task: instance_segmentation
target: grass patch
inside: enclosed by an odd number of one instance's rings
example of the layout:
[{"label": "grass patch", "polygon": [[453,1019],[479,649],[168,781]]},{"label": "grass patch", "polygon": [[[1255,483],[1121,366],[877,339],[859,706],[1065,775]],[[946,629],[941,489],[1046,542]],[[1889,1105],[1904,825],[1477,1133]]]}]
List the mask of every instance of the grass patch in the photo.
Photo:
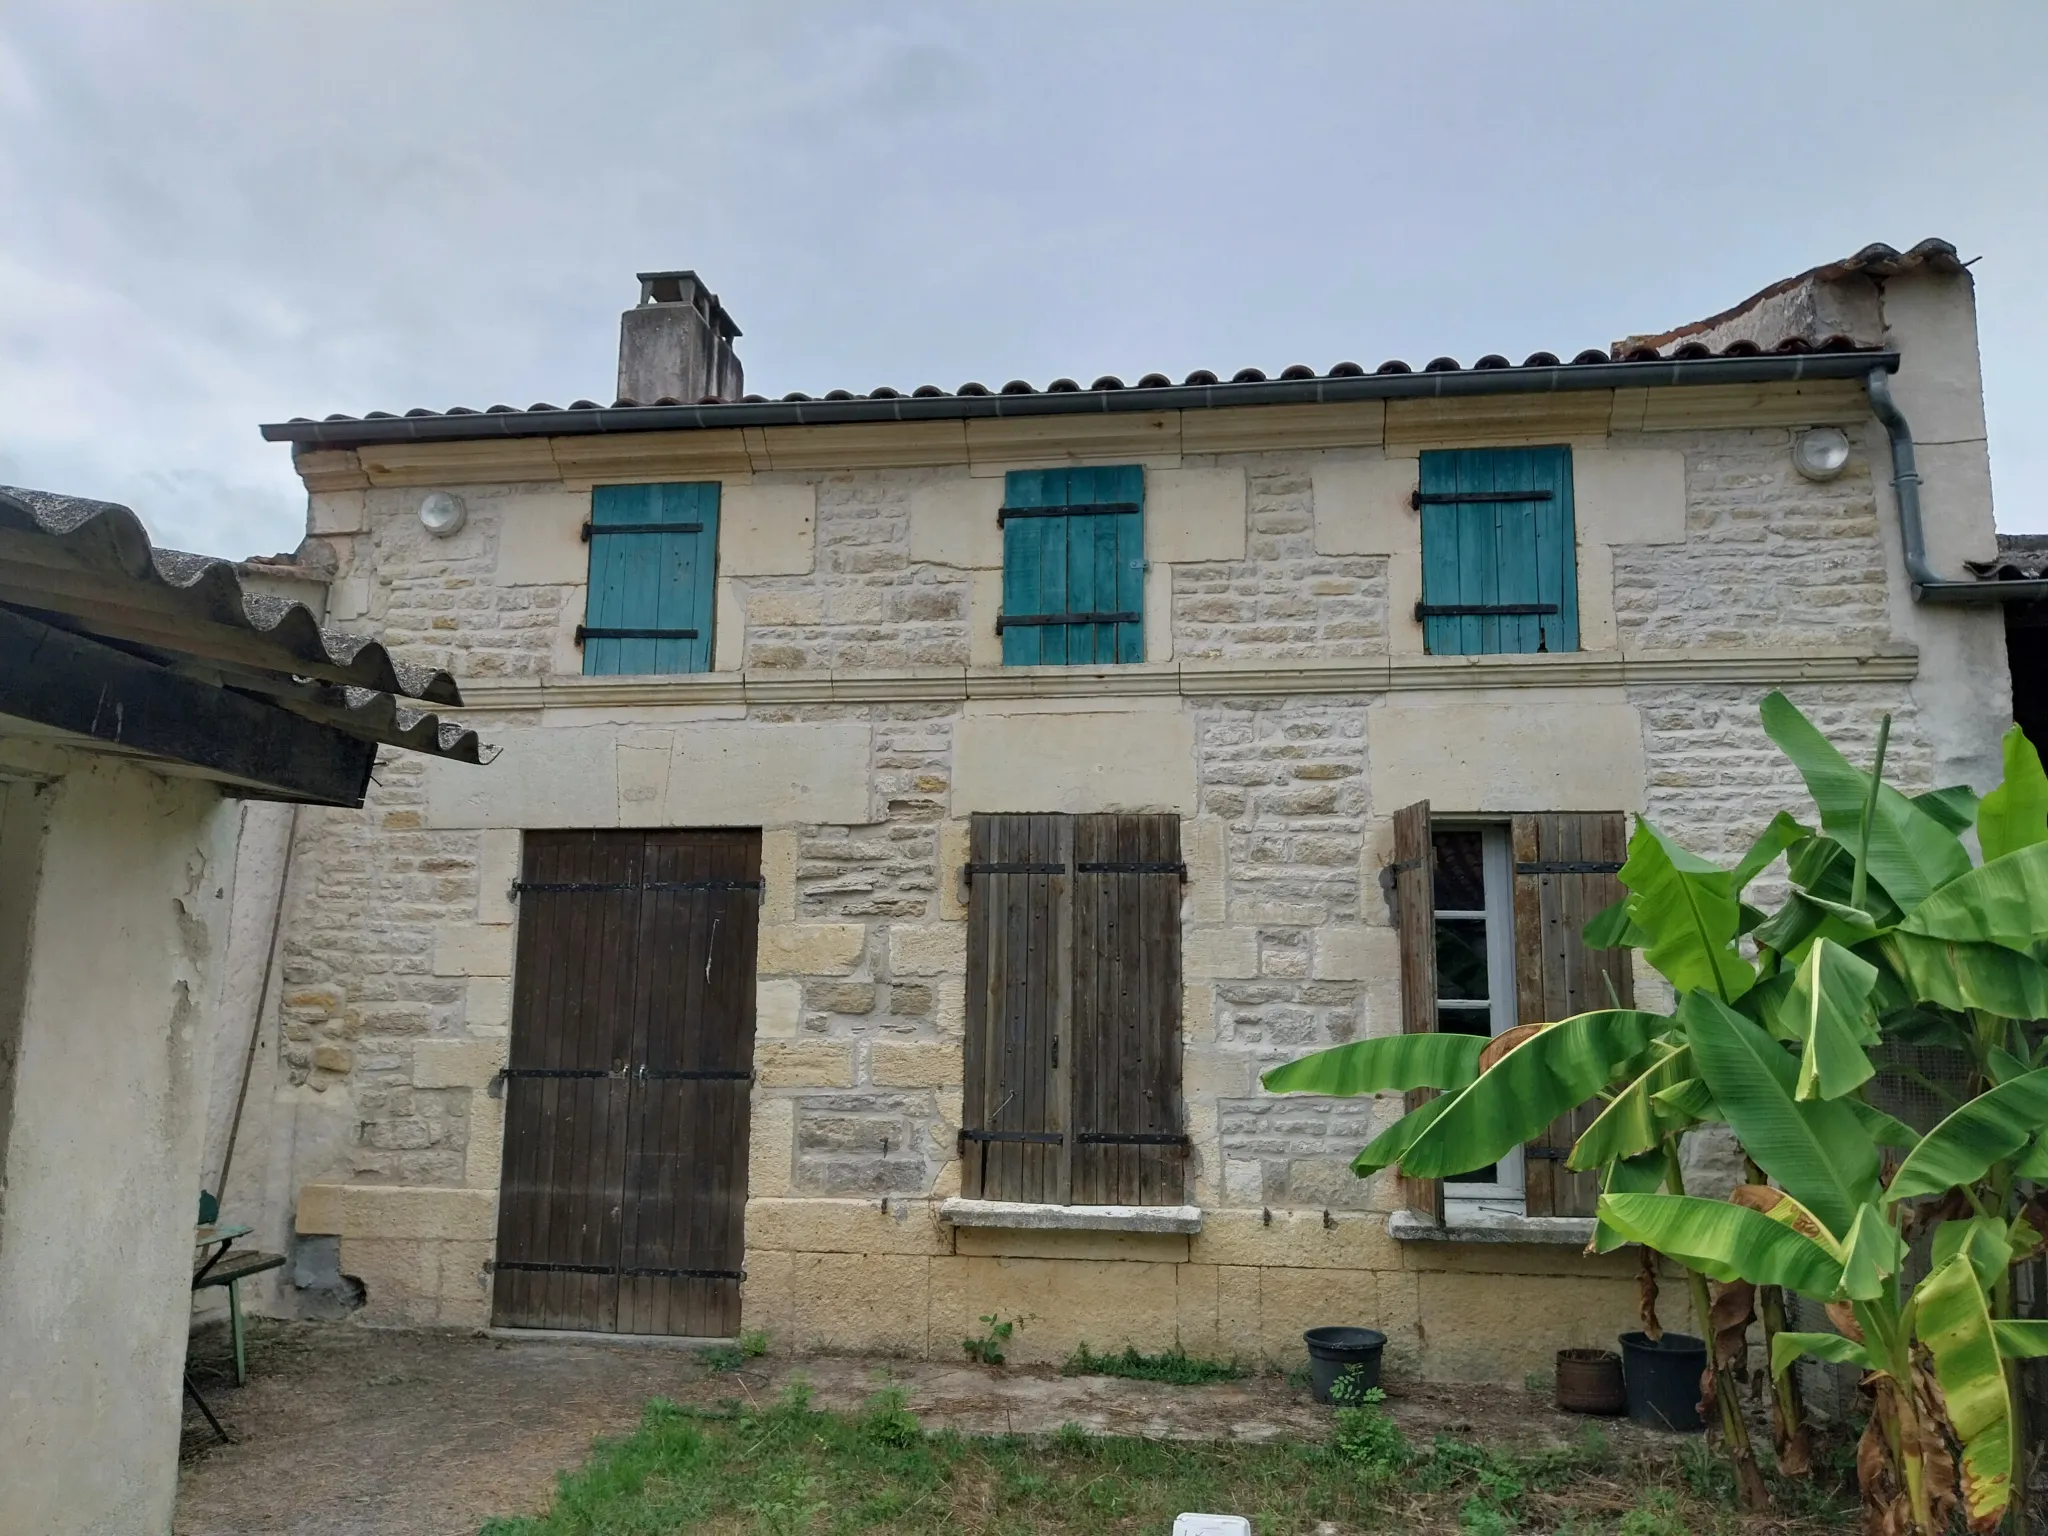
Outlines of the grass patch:
[{"label": "grass patch", "polygon": [[[1510,1455],[1442,1437],[1426,1450],[1410,1446],[1376,1401],[1342,1410],[1328,1444],[1194,1444],[1091,1435],[1071,1424],[1051,1436],[974,1438],[924,1431],[897,1389],[883,1391],[859,1415],[817,1412],[800,1382],[772,1405],[687,1408],[657,1399],[632,1435],[599,1443],[585,1467],[560,1477],[553,1507],[538,1519],[492,1519],[482,1536],[647,1536],[685,1530],[740,1536],[854,1532],[1004,1536],[1082,1530],[1093,1536],[1158,1536],[1184,1510],[1234,1511],[1250,1517],[1259,1536],[1309,1536],[1325,1520],[1351,1532],[1449,1533],[1570,1532],[1663,1536],[1668,1532],[1734,1534],[1743,1527],[1717,1494],[1701,1498],[1672,1458],[1618,1460],[1603,1440],[1534,1455]],[[1776,1533],[1845,1530],[1855,1520],[1852,1502],[1775,1521]]]},{"label": "grass patch", "polygon": [[1188,1356],[1180,1347],[1161,1354],[1144,1355],[1128,1344],[1120,1354],[1096,1354],[1083,1342],[1062,1365],[1063,1376],[1098,1375],[1188,1385],[1239,1379],[1249,1374],[1234,1361],[1228,1363]]},{"label": "grass patch", "polygon": [[764,1330],[742,1330],[733,1343],[709,1346],[697,1352],[698,1360],[712,1373],[729,1373],[739,1371],[750,1361],[766,1354],[768,1347],[768,1337]]}]

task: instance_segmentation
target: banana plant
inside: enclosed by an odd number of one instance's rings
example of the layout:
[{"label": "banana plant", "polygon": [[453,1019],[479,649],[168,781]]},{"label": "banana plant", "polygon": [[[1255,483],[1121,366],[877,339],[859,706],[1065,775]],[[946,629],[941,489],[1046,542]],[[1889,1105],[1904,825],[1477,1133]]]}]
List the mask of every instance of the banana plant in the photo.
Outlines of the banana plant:
[{"label": "banana plant", "polygon": [[[1874,1410],[1859,1463],[1873,1530],[1940,1530],[1958,1481],[1945,1444],[1962,1446],[1960,1494],[1974,1529],[1992,1530],[2013,1498],[2019,1426],[2011,1364],[2047,1349],[2043,1325],[2011,1318],[2011,1263],[2048,1247],[2048,1199],[2029,1197],[2028,1181],[2048,1179],[2048,1050],[2030,1021],[2048,1017],[2048,774],[2017,727],[2005,740],[2005,782],[1981,799],[1960,787],[1907,796],[1883,781],[1887,717],[1872,770],[1856,768],[1780,694],[1762,703],[1763,725],[1806,782],[1819,827],[1780,811],[1733,870],[1697,858],[1640,817],[1620,876],[1628,897],[1587,924],[1587,944],[1635,946],[1671,983],[1678,1003],[1670,1015],[1615,1008],[1513,1030],[1494,1041],[1426,1034],[1351,1043],[1266,1073],[1269,1090],[1348,1094],[1434,1087],[1440,1094],[1381,1133],[1352,1164],[1362,1176],[1394,1164],[1424,1177],[1485,1165],[1589,1097],[1605,1101],[1566,1164],[1601,1176],[1595,1249],[1639,1241],[1685,1267],[1702,1324],[1710,1312],[1705,1280],[1792,1290],[1826,1304],[1841,1334],[1786,1333],[1780,1308],[1764,1307],[1782,1450],[1799,1417],[1786,1366],[1803,1352],[1866,1367]],[[1941,1045],[1956,1054],[1971,1095],[1925,1139],[1865,1100],[1886,1041]],[[1687,1198],[1678,1179],[1677,1140],[1704,1122],[1727,1123],[1741,1143],[1757,1180],[1730,1203]],[[1724,1431],[1746,1503],[1761,1490],[1732,1391],[1720,1381]],[[1935,1270],[1916,1287],[1901,1280],[1905,1232],[1944,1215],[1934,1234]],[[1773,914],[1743,899],[1752,879],[1783,855],[1792,889]],[[1961,836],[1974,827],[1984,863],[1975,863]]]}]

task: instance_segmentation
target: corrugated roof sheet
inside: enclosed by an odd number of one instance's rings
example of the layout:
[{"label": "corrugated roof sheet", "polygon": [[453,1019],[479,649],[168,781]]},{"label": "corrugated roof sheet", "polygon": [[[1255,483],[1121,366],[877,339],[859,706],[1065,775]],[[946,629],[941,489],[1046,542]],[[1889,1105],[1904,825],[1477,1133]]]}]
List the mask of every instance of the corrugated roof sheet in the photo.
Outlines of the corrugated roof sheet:
[{"label": "corrugated roof sheet", "polygon": [[51,624],[112,642],[156,660],[218,674],[223,684],[268,697],[278,704],[356,737],[473,763],[481,760],[475,732],[399,701],[401,697],[460,708],[461,695],[450,673],[398,661],[374,640],[322,628],[305,605],[247,590],[232,563],[154,546],[140,518],[124,505],[20,488],[0,486],[0,600]]},{"label": "corrugated roof sheet", "polygon": [[2034,580],[2048,578],[2048,535],[1999,533],[1996,537],[1998,553],[1995,559],[1988,561],[1966,561],[1965,566],[1977,579],[1987,581]]}]

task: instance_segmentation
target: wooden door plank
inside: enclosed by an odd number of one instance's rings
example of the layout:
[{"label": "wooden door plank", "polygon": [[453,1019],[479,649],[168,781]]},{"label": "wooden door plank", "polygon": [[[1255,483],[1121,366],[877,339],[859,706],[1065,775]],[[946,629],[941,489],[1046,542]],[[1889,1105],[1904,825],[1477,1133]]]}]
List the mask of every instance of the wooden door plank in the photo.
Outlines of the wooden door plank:
[{"label": "wooden door plank", "polygon": [[[1403,1030],[1409,1033],[1435,1033],[1438,1022],[1434,944],[1434,864],[1430,804],[1426,799],[1395,811],[1393,818],[1395,863],[1394,878],[1398,918]],[[1443,1220],[1443,1187],[1441,1179],[1401,1177],[1402,1196],[1407,1207],[1440,1225]],[[1415,1089],[1405,1095],[1405,1106],[1410,1112],[1436,1096],[1435,1089]]]}]

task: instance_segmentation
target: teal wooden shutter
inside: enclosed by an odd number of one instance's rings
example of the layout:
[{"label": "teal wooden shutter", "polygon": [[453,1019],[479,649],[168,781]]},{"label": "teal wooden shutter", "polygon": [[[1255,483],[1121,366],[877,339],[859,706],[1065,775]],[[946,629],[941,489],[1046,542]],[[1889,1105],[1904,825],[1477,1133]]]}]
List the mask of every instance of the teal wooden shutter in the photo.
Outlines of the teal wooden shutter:
[{"label": "teal wooden shutter", "polygon": [[[1003,661],[1007,665],[1135,663],[1144,660],[1143,469],[1138,466],[1010,472],[1006,479],[1004,537]],[[1075,621],[1064,616],[1119,616]]]},{"label": "teal wooden shutter", "polygon": [[582,637],[585,675],[614,675],[704,672],[711,668],[720,485],[713,483],[600,486],[593,489],[588,596]]},{"label": "teal wooden shutter", "polygon": [[1420,464],[1423,578],[1422,618],[1428,652],[1439,654],[1566,652],[1578,650],[1577,588],[1570,449],[1558,447],[1423,452]]}]

